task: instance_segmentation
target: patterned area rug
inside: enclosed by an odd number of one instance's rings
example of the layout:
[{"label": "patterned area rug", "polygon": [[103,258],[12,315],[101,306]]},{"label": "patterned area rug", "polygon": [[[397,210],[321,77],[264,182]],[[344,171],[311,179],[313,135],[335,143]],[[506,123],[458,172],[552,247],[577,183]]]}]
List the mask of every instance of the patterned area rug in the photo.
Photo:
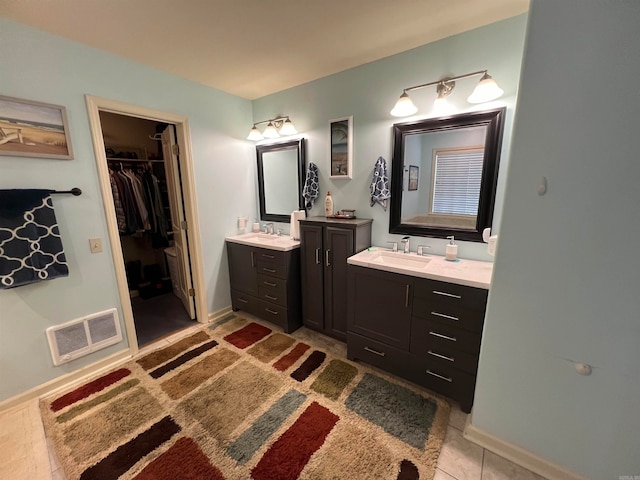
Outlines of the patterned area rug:
[{"label": "patterned area rug", "polygon": [[47,436],[51,440],[68,479],[206,479],[210,480],[367,479],[413,480],[433,478],[450,411],[448,403],[416,387],[331,354],[309,343],[273,330],[267,325],[232,314],[169,346],[152,352],[65,394],[41,400],[41,410]]}]

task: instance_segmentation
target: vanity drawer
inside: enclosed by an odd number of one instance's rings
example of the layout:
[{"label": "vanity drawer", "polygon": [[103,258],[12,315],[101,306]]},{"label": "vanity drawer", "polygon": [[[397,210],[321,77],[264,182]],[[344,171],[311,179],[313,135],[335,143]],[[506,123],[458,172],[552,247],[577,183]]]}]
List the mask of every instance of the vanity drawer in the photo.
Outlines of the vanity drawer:
[{"label": "vanity drawer", "polygon": [[259,274],[258,277],[258,285],[259,297],[263,300],[285,306],[287,299],[287,285],[285,280],[280,278]]},{"label": "vanity drawer", "polygon": [[260,311],[260,301],[255,297],[244,293],[237,290],[231,290],[232,304],[232,308],[235,310],[241,310],[256,315],[258,315]]},{"label": "vanity drawer", "polygon": [[287,269],[285,264],[281,264],[276,262],[265,260],[259,257],[256,262],[256,266],[258,274],[268,275],[284,279],[286,279]]},{"label": "vanity drawer", "polygon": [[412,361],[409,353],[405,351],[401,350],[351,332],[347,332],[347,355],[350,360],[360,360],[395,374],[406,377],[410,373],[408,369]]},{"label": "vanity drawer", "polygon": [[426,319],[461,328],[481,333],[483,326],[485,311],[481,310],[468,309],[449,301],[444,301],[440,298],[432,298],[418,297],[414,297],[412,315]]},{"label": "vanity drawer", "polygon": [[425,299],[438,308],[462,308],[468,310],[480,311],[485,313],[488,290],[426,279],[420,279],[415,282],[414,298],[421,298]]},{"label": "vanity drawer", "polygon": [[448,366],[442,365],[430,359],[425,358],[419,360],[413,364],[414,370],[412,374],[413,380],[417,383],[444,395],[460,400],[466,397],[472,397],[474,392],[476,375]]},{"label": "vanity drawer", "polygon": [[430,359],[433,363],[445,368],[452,367],[462,370],[471,374],[477,373],[478,359],[478,355],[465,352],[448,347],[440,344],[434,346],[433,342],[425,341],[416,335],[412,337],[411,346],[411,353],[421,359],[423,358]]},{"label": "vanity drawer", "polygon": [[412,317],[411,341],[412,345],[440,346],[448,349],[452,349],[471,354],[478,355],[480,350],[481,334],[473,332],[416,317]]},{"label": "vanity drawer", "polygon": [[285,252],[273,250],[261,249],[256,249],[255,252],[257,262],[264,261],[275,263],[281,265],[286,265],[286,257]]},{"label": "vanity drawer", "polygon": [[259,308],[258,316],[272,323],[281,327],[287,332],[288,311],[286,307],[263,301],[260,300],[258,304]]}]

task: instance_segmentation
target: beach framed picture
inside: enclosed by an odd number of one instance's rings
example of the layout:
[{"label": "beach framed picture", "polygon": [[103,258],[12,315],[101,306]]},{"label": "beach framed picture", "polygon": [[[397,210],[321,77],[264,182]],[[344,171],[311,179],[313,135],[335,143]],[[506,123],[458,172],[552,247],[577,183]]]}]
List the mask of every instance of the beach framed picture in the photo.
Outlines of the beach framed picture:
[{"label": "beach framed picture", "polygon": [[353,136],[353,117],[349,116],[330,120],[330,178],[336,178],[352,179]]},{"label": "beach framed picture", "polygon": [[419,167],[417,166],[410,165],[409,168],[409,172],[408,189],[409,191],[413,191],[418,190],[419,174]]},{"label": "beach framed picture", "polygon": [[65,107],[39,102],[14,98],[0,95],[0,155],[34,157],[72,160],[73,156]]}]

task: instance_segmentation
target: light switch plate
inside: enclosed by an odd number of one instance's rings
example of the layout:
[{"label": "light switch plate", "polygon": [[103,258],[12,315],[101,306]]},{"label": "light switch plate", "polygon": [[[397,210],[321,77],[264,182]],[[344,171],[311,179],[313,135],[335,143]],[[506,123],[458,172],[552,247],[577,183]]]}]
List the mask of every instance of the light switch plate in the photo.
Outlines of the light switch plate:
[{"label": "light switch plate", "polygon": [[102,244],[102,239],[100,238],[91,238],[89,239],[90,247],[90,251],[93,253],[99,253],[103,251]]}]

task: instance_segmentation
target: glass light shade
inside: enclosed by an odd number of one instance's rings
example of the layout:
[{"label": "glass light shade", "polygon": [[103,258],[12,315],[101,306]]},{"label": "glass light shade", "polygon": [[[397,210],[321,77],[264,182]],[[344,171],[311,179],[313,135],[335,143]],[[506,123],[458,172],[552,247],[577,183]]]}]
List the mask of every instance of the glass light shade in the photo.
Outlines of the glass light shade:
[{"label": "glass light shade", "polygon": [[284,122],[279,132],[282,135],[293,135],[298,133],[293,124],[288,117]]},{"label": "glass light shade", "polygon": [[450,104],[444,96],[438,96],[438,98],[434,101],[433,112],[441,115],[451,113],[454,109],[453,105]]},{"label": "glass light shade", "polygon": [[415,106],[406,92],[403,92],[394,107],[390,113],[393,116],[398,117],[402,117],[411,115],[415,114],[418,110],[416,106]]},{"label": "glass light shade", "polygon": [[472,93],[468,98],[468,102],[473,103],[484,103],[499,98],[504,92],[497,84],[489,74],[485,73],[477,85]]},{"label": "glass light shade", "polygon": [[275,127],[271,121],[270,121],[267,126],[264,132],[263,133],[263,137],[266,138],[271,139],[278,138],[280,135]]},{"label": "glass light shade", "polygon": [[260,132],[254,124],[247,138],[247,140],[256,141],[262,140],[264,138],[262,134]]}]

